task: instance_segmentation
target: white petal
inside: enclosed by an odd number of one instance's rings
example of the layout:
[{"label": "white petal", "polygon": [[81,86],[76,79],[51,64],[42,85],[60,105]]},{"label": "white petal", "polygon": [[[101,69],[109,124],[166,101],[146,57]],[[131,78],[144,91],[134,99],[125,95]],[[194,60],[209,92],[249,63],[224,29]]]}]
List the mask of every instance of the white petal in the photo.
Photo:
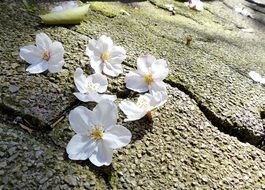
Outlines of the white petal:
[{"label": "white petal", "polygon": [[254,71],[251,71],[248,73],[249,75],[252,79],[253,80],[256,82],[260,82],[262,78],[261,75]]},{"label": "white petal", "polygon": [[103,72],[108,75],[111,76],[115,77],[116,76],[117,76],[123,72],[122,65],[118,63],[117,64],[113,64],[109,62],[105,62],[103,66]]},{"label": "white petal", "polygon": [[152,84],[148,86],[150,92],[151,91],[153,90],[154,91],[164,91],[166,88],[166,84],[162,81],[155,81],[151,83]]},{"label": "white petal", "polygon": [[74,93],[74,94],[80,101],[87,102],[98,102],[102,100],[101,95],[99,95],[99,94],[95,92],[90,92],[92,93]]},{"label": "white petal", "polygon": [[102,73],[104,64],[103,63],[102,61],[94,61],[93,58],[90,62],[90,66],[94,69],[95,73]]},{"label": "white petal", "polygon": [[115,125],[117,121],[117,116],[118,110],[117,112],[117,107],[112,101],[104,99],[105,100],[100,101],[97,105],[93,110],[93,111],[96,116],[95,120],[96,118],[98,122],[98,123],[103,125],[103,127],[107,127],[113,125]]},{"label": "white petal", "polygon": [[95,141],[91,139],[87,136],[83,136],[79,134],[75,134],[77,135],[74,135],[68,144],[66,150],[70,159],[75,160],[85,160],[89,158],[96,150],[97,152],[97,141]]},{"label": "white petal", "polygon": [[26,71],[30,72],[31,73],[41,73],[47,70],[48,68],[48,63],[45,61],[41,61],[43,62],[38,62],[40,63],[33,64],[28,67],[27,67]]},{"label": "white petal", "polygon": [[52,44],[52,40],[44,33],[40,33],[36,35],[36,43],[37,47],[41,48],[43,50],[48,50],[51,44]]},{"label": "white petal", "polygon": [[104,133],[103,138],[104,144],[110,148],[114,149],[123,147],[124,146],[128,145],[131,140],[132,135],[130,131],[126,128],[120,125],[117,125],[112,127]]},{"label": "white petal", "polygon": [[90,39],[87,47],[86,50],[85,54],[86,52],[86,56],[87,54],[90,58],[95,56],[99,58],[100,58],[103,52],[102,48],[103,50],[102,46],[99,45],[101,44],[98,44],[97,40],[91,39],[91,41]]},{"label": "white petal", "polygon": [[119,105],[119,107],[127,117],[128,118],[124,120],[127,121],[132,121],[137,120],[145,116],[147,112],[144,111],[146,110],[143,110],[138,107],[137,106],[134,102],[126,100],[122,101]]},{"label": "white petal", "polygon": [[83,106],[79,106],[74,109],[75,110],[70,111],[69,118],[69,120],[71,127],[76,133],[86,135],[88,134],[89,130],[91,130],[94,125],[94,114],[90,110]]},{"label": "white petal", "polygon": [[100,95],[102,100],[105,99],[107,99],[111,101],[115,101],[117,98],[117,96],[115,95],[101,94],[103,95]]},{"label": "white petal", "polygon": [[165,60],[161,59],[160,59],[156,61],[152,64],[150,69],[152,74],[153,74],[153,78],[156,80],[164,80],[167,76],[169,72],[169,69],[167,68],[167,64]]},{"label": "white petal", "polygon": [[198,1],[196,5],[196,10],[198,11],[202,11],[204,8],[203,3],[200,1]]},{"label": "white petal", "polygon": [[59,12],[64,10],[62,6],[60,5],[61,6],[56,6],[52,8],[50,12]]},{"label": "white petal", "polygon": [[94,165],[99,166],[106,165],[110,165],[112,161],[112,156],[113,152],[111,148],[108,148],[102,141],[98,143],[97,151],[96,151],[91,155],[89,159]]},{"label": "white petal", "polygon": [[57,41],[53,42],[49,47],[49,50],[51,58],[54,56],[58,56],[63,57],[64,53],[64,49],[62,43],[61,43]]},{"label": "white petal", "polygon": [[59,12],[65,10],[74,8],[78,7],[78,5],[76,1],[70,1],[68,2],[64,2],[60,3],[60,4],[59,6],[55,6],[55,7],[51,9],[51,12]]},{"label": "white petal", "polygon": [[102,35],[98,40],[98,44],[101,44],[102,46],[102,52],[109,51],[110,51],[110,48],[111,50],[113,46],[113,42],[110,37],[108,37],[104,35]]},{"label": "white petal", "polygon": [[83,75],[83,70],[81,68],[77,68],[74,74],[74,82],[77,88],[81,93],[85,93],[88,92],[87,89],[87,80],[84,74]]},{"label": "white petal", "polygon": [[113,47],[110,51],[110,53],[109,51],[110,57],[109,62],[112,64],[121,64],[124,60],[125,58],[126,60],[126,51],[123,47],[119,46],[113,46]]},{"label": "white petal", "polygon": [[42,52],[39,48],[33,45],[28,45],[30,46],[25,46],[20,49],[20,53],[19,54],[22,59],[31,64],[34,64],[42,62],[43,60],[41,56]]},{"label": "white petal", "polygon": [[135,72],[130,71],[125,77],[125,81],[126,85],[127,88],[138,92],[144,92],[148,91],[148,86],[146,82],[144,81],[144,77]]},{"label": "white petal", "polygon": [[262,78],[260,81],[261,84],[265,84],[265,78]]},{"label": "white petal", "polygon": [[150,100],[150,105],[154,107],[159,107],[163,105],[167,100],[168,96],[167,91],[151,91],[150,94],[144,94],[150,97],[151,101]]},{"label": "white petal", "polygon": [[137,69],[142,75],[146,74],[150,72],[150,68],[152,64],[156,61],[155,57],[150,55],[142,55],[144,56],[140,56],[137,60]]},{"label": "white petal", "polygon": [[98,90],[96,91],[102,93],[106,91],[107,89],[108,83],[107,78],[106,76],[99,73],[94,73],[96,74],[93,74],[87,77],[89,78],[92,83],[98,83],[100,86]]},{"label": "white petal", "polygon": [[64,64],[64,61],[63,60],[55,64],[51,63],[48,63],[48,68],[49,72],[54,73],[60,72],[61,71]]}]

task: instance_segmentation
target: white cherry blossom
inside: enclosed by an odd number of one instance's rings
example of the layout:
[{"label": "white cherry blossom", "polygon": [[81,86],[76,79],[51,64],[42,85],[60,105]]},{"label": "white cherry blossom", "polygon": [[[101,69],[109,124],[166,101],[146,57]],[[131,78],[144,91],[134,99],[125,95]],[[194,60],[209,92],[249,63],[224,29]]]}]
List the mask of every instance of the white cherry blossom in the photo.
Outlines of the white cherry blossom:
[{"label": "white cherry blossom", "polygon": [[108,100],[103,100],[91,111],[85,107],[80,106],[71,111],[69,115],[69,120],[71,127],[76,133],[72,138],[68,144],[66,150],[70,159],[75,160],[84,160],[89,159],[93,164],[97,166],[108,165],[112,162],[112,158],[113,150],[119,148],[126,146],[130,141],[132,136],[130,131],[126,128],[120,125],[116,125],[117,119],[117,114],[118,114],[116,105],[112,102]]},{"label": "white cherry blossom", "polygon": [[137,60],[137,70],[135,71],[130,71],[125,77],[126,87],[129,89],[139,92],[144,92],[153,90],[158,91],[164,90],[165,88],[165,84],[163,81],[167,76],[169,72],[166,61],[162,59],[156,60],[154,56],[148,55],[143,55],[145,56],[140,56]]},{"label": "white cherry blossom", "polygon": [[107,90],[108,80],[107,82],[107,77],[99,73],[97,73],[90,75],[86,77],[83,72],[82,68],[77,68],[74,75],[74,81],[77,88],[79,92],[75,92],[74,94],[80,101],[87,102],[91,101],[95,102],[99,102],[104,99],[108,99],[112,101],[116,101],[116,96],[114,95],[99,94],[99,93],[103,93]]},{"label": "white cherry blossom", "polygon": [[32,64],[25,70],[31,73],[39,73],[43,72],[47,70],[52,73],[55,73],[61,71],[64,63],[64,50],[63,46],[60,42],[56,41],[52,42],[52,40],[44,33],[40,33],[36,35],[36,46],[34,45],[30,45],[22,47],[19,54],[21,58],[30,64]]},{"label": "white cherry blossom", "polygon": [[151,91],[151,93],[147,93],[143,95],[140,95],[137,101],[137,103],[135,103],[129,100],[123,100],[119,105],[119,107],[124,113],[127,117],[125,120],[126,121],[132,121],[140,119],[146,115],[151,114],[151,111],[163,105],[167,100],[168,96],[166,91]]},{"label": "white cherry blossom", "polygon": [[51,9],[51,12],[58,12],[63,11],[68,9],[77,8],[79,6],[77,2],[75,1],[66,1],[62,2],[59,2],[61,3]]},{"label": "white cherry blossom", "polygon": [[202,2],[199,0],[189,0],[189,1],[184,3],[185,5],[186,6],[190,8],[198,11],[202,11],[204,8],[203,2]]},{"label": "white cherry blossom", "polygon": [[117,76],[123,72],[123,69],[121,64],[126,57],[126,53],[125,49],[120,46],[117,46],[113,44],[113,42],[110,37],[108,37],[104,35],[103,35],[97,40],[93,39],[89,41],[89,43],[86,49],[86,53],[90,58],[91,63],[91,67],[95,70],[96,73],[104,73],[107,75],[113,76]]}]

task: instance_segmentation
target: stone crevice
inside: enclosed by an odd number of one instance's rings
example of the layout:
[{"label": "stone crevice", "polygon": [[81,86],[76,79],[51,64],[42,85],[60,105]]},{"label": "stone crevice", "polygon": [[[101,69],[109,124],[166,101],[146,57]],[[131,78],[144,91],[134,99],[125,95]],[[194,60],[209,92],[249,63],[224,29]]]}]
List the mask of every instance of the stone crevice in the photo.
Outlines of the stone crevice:
[{"label": "stone crevice", "polygon": [[246,127],[242,126],[238,128],[239,127],[237,123],[229,122],[226,118],[222,118],[217,115],[205,105],[205,103],[200,100],[199,99],[196,94],[189,90],[185,85],[180,82],[176,82],[171,80],[166,80],[166,83],[170,85],[171,87],[176,88],[181,91],[188,95],[191,99],[195,101],[197,105],[200,110],[211,124],[217,128],[219,130],[224,133],[235,137],[240,141],[244,143],[249,143],[263,150],[264,150],[265,141],[265,137],[264,133],[262,136],[257,136],[249,131]]}]

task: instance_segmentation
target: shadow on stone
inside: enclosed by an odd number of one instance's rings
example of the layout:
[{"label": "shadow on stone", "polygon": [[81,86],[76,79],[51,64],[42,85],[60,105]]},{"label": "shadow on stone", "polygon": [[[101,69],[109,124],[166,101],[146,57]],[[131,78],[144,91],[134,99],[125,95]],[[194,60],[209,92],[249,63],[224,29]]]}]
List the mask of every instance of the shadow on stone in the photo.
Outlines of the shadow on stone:
[{"label": "shadow on stone", "polygon": [[151,122],[145,117],[139,120],[125,123],[122,124],[131,131],[132,135],[131,143],[133,143],[138,140],[141,140],[147,133],[152,132],[153,127],[153,123],[151,120]]}]

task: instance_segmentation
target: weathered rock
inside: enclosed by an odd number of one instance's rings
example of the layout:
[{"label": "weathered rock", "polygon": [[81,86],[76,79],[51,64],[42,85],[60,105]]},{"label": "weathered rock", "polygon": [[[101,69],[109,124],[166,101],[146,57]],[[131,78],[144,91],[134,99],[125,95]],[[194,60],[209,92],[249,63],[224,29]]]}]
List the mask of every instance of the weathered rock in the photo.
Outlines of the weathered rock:
[{"label": "weathered rock", "polygon": [[[75,162],[71,161],[65,157],[65,149],[54,145],[49,137],[48,139],[46,134],[29,134],[16,127],[9,124],[0,124],[0,134],[1,138],[0,145],[0,150],[2,153],[0,159],[0,189],[7,189],[59,189],[63,187],[65,189],[106,189],[107,187],[103,179],[96,176],[97,174],[90,170],[88,165],[84,164],[83,166]],[[4,121],[0,118],[1,123]]]}]

